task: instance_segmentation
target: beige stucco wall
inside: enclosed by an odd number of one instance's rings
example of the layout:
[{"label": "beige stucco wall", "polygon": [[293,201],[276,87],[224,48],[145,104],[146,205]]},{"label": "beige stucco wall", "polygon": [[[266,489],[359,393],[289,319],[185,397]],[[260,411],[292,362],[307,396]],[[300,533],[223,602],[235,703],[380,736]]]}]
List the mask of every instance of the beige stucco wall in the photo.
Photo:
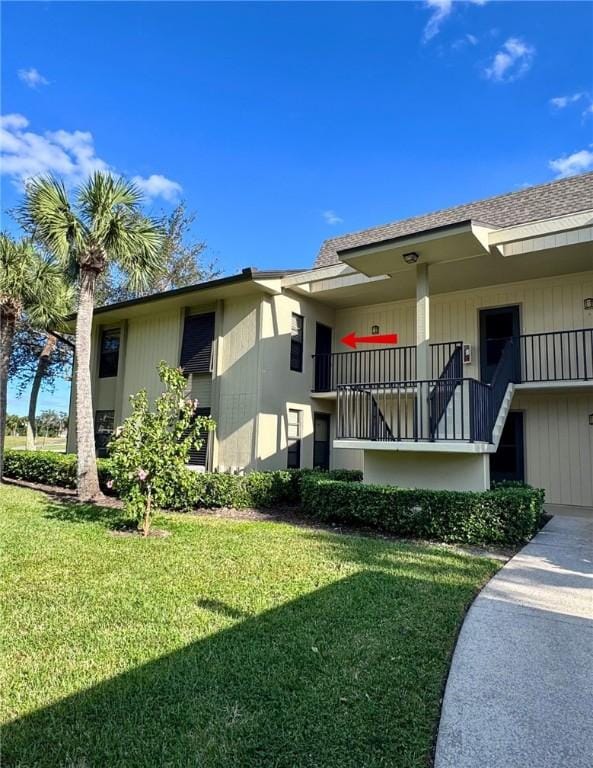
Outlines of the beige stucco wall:
[{"label": "beige stucco wall", "polygon": [[179,365],[179,359],[182,325],[182,314],[177,310],[129,320],[127,339],[127,351],[123,362],[124,374],[122,412],[123,419],[130,413],[129,396],[145,388],[150,400],[156,398],[162,390],[157,368],[159,362],[163,360],[174,366]]},{"label": "beige stucco wall", "polygon": [[257,334],[259,315],[260,295],[256,295],[224,301],[221,361],[219,385],[219,403],[213,414],[217,423],[216,436],[218,443],[218,467],[226,469],[233,468],[238,469],[253,468],[255,451],[255,423],[258,400],[258,380],[259,376]]},{"label": "beige stucco wall", "polygon": [[489,486],[489,454],[445,454],[429,452],[406,452],[383,450],[364,451],[364,482],[383,485],[395,485],[405,488],[416,488],[454,490],[486,490]]},{"label": "beige stucco wall", "polygon": [[546,489],[546,500],[551,503],[593,506],[593,426],[589,426],[589,415],[593,413],[593,390],[588,392],[545,392],[536,393],[516,392],[512,402],[512,410],[524,410],[525,452],[525,463],[526,481],[532,485]]},{"label": "beige stucco wall", "polygon": [[[287,459],[287,418],[289,409],[302,410],[301,466],[311,467],[313,462],[313,412],[333,413],[334,404],[325,400],[311,398],[313,375],[313,365],[312,356],[315,351],[316,322],[320,322],[333,328],[335,315],[331,308],[296,294],[286,294],[263,297],[261,308],[261,338],[259,364],[260,374],[260,393],[258,405],[257,434],[257,464],[260,469],[286,468]],[[304,316],[304,335],[303,372],[290,371],[291,313],[296,313]]]}]

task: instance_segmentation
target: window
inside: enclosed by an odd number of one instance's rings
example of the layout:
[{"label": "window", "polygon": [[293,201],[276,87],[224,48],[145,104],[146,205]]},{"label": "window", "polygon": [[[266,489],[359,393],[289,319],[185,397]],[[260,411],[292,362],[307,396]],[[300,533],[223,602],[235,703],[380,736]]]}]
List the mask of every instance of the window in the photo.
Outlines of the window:
[{"label": "window", "polygon": [[291,332],[290,367],[292,371],[302,372],[303,368],[303,334],[304,318],[300,315],[292,313]]},{"label": "window", "polygon": [[195,315],[185,317],[180,364],[184,373],[206,373],[211,371],[211,362],[212,344],[214,336],[214,327],[215,313],[210,313]]},{"label": "window", "polygon": [[292,469],[296,469],[300,468],[301,464],[300,450],[301,446],[301,433],[302,411],[289,408],[288,412],[287,435],[288,447],[287,468]]},{"label": "window", "polygon": [[98,457],[103,457],[107,455],[107,445],[110,441],[112,437],[114,429],[114,410],[98,410],[95,414],[95,446]]},{"label": "window", "polygon": [[[191,465],[205,468],[207,464],[210,432],[205,429],[200,431],[199,436],[202,441],[201,447],[197,451],[193,446],[189,452],[188,463]],[[196,412],[196,416],[210,416],[212,410],[208,407],[198,408]]]},{"label": "window", "polygon": [[120,329],[103,330],[101,337],[100,357],[99,368],[99,378],[107,378],[117,376],[118,372],[118,367],[120,343]]}]

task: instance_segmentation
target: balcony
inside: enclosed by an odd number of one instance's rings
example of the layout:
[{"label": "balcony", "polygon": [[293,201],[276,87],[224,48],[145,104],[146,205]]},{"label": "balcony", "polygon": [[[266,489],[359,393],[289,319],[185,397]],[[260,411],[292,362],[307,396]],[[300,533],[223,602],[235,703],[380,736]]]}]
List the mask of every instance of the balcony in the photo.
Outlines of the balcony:
[{"label": "balcony", "polygon": [[[416,346],[403,346],[366,350],[317,354],[313,355],[313,393],[336,392],[339,386],[349,384],[370,384],[378,382],[410,382],[416,380]],[[438,378],[456,350],[461,350],[462,343],[457,341],[430,345],[430,377]]]},{"label": "balcony", "polygon": [[[462,376],[461,341],[432,346],[431,352],[433,375],[429,380],[418,380],[413,377],[415,357],[411,347],[401,348],[401,356],[393,355],[393,350],[380,350],[340,354],[359,357],[344,364],[338,363],[329,373],[322,369],[328,378],[315,383],[335,386],[337,391],[337,416],[336,439],[390,443],[444,443],[462,445],[480,444],[485,451],[491,451],[499,437],[511,403],[513,390],[516,385],[526,387],[550,384],[558,386],[581,383],[593,386],[593,328],[523,335],[504,340],[501,353],[492,378],[488,383]],[[384,371],[408,372],[408,377],[390,378],[372,375]]]}]

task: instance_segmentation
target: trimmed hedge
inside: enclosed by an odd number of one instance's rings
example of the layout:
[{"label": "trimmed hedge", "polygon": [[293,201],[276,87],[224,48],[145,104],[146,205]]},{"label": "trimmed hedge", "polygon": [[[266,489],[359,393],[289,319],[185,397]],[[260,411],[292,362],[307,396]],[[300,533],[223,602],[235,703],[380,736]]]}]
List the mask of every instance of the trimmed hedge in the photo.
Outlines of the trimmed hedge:
[{"label": "trimmed hedge", "polygon": [[[299,505],[301,501],[301,485],[304,477],[321,475],[308,469],[253,472],[242,476],[219,473],[206,473],[196,472],[188,469],[174,480],[167,495],[167,509],[184,510],[201,507],[209,508],[232,507],[271,507],[287,505]],[[76,489],[76,455],[44,451],[7,450],[5,454],[4,473],[6,477]],[[325,478],[353,482],[362,480],[362,472],[355,470],[334,470],[321,474]],[[107,482],[110,478],[109,469],[109,459],[98,459],[98,466],[100,483],[103,490],[108,492]]]},{"label": "trimmed hedge", "polygon": [[482,492],[406,489],[396,487],[346,483],[323,478],[309,479],[302,482],[302,503],[304,511],[320,520],[368,526],[401,536],[480,545],[500,545],[521,543],[532,537],[539,527],[543,511],[544,491],[526,486],[510,486]]},{"label": "trimmed hedge", "polygon": [[[76,455],[58,453],[50,451],[34,451],[7,449],[4,454],[4,476],[11,478],[72,489],[76,489]],[[106,491],[106,484],[109,479],[108,460],[98,458],[97,462],[100,482],[102,489]]]},{"label": "trimmed hedge", "polygon": [[[219,473],[200,473],[188,469],[175,479],[168,494],[166,509],[185,511],[193,508],[302,506],[305,513],[321,521],[367,526],[401,536],[480,545],[500,545],[520,543],[529,539],[538,530],[543,509],[544,491],[515,483],[501,484],[492,490],[480,492],[423,490],[361,484],[362,472],[354,470],[336,470],[321,472],[306,469],[253,472],[242,476]],[[76,488],[76,455],[43,451],[6,450],[4,472],[7,477],[69,488]],[[109,459],[98,459],[100,486],[106,491],[109,478]]]}]

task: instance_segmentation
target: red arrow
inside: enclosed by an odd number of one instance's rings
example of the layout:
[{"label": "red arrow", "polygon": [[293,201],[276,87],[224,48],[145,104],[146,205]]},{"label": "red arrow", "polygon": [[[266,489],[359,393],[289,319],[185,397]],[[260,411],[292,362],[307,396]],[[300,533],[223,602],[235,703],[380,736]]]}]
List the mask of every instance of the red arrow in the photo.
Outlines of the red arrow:
[{"label": "red arrow", "polygon": [[341,343],[353,348],[356,349],[358,343],[370,343],[393,344],[398,344],[398,334],[390,334],[376,335],[357,337],[354,331],[341,338]]}]

